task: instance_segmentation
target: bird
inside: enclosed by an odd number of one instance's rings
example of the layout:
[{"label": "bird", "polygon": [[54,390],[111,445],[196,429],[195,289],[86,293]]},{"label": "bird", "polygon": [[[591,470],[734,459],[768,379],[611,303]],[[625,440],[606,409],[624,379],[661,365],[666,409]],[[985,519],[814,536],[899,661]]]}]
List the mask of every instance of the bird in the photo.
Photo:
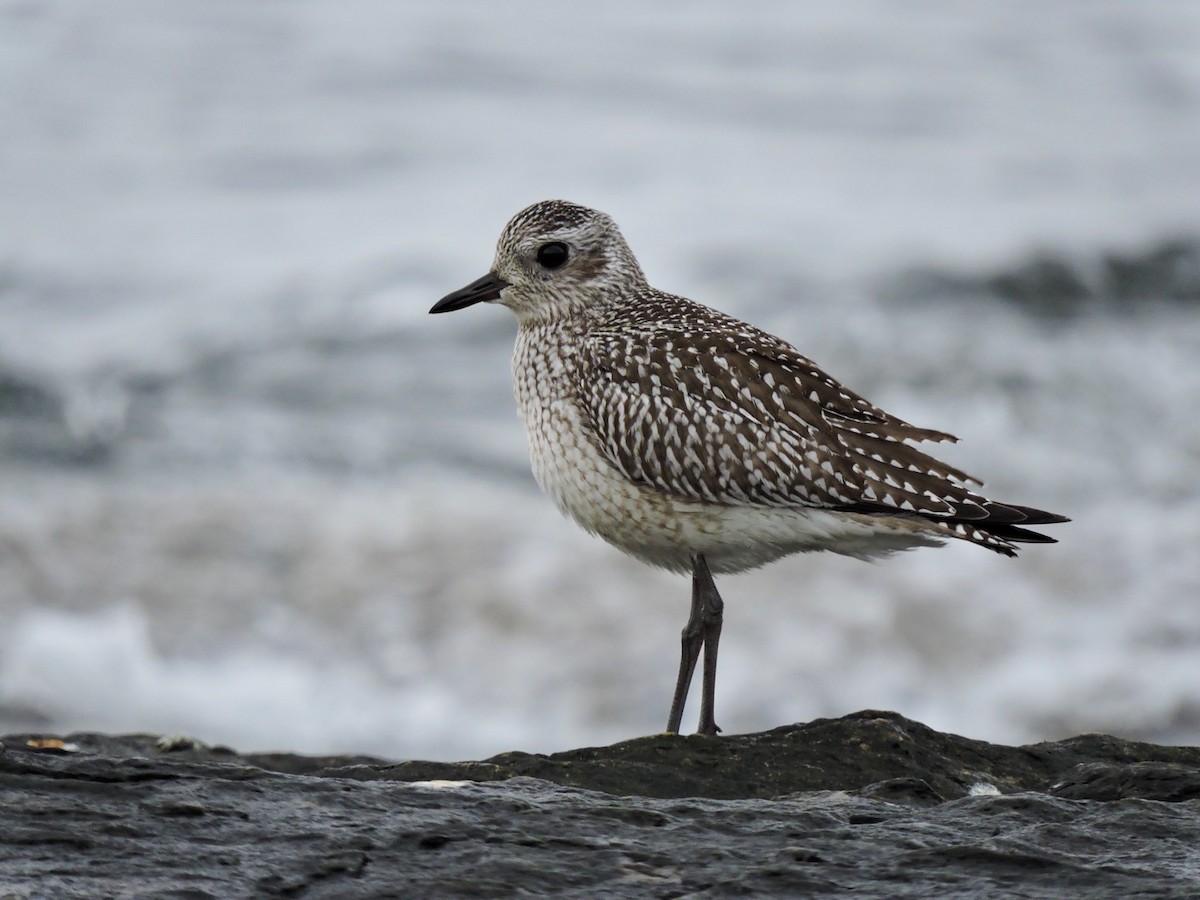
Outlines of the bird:
[{"label": "bird", "polygon": [[913,445],[958,440],[950,433],[913,426],[848,389],[779,337],[700,303],[653,288],[613,219],[603,212],[564,200],[545,200],[524,208],[503,227],[489,272],[438,301],[429,312],[439,315],[481,303],[503,304],[519,322],[512,361],[513,390],[527,433],[533,477],[560,510],[585,530],[649,565],[692,576],[691,608],[681,635],[680,664],[666,730],[677,734],[695,670],[703,652],[699,734],[716,736],[714,694],[724,603],[712,576],[749,570],[794,553],[824,550],[865,560],[957,539],[1012,557],[1021,543],[1055,543],[1055,539],[1027,527],[1068,522],[1069,518],[1032,507],[992,501],[978,492],[983,483]]}]

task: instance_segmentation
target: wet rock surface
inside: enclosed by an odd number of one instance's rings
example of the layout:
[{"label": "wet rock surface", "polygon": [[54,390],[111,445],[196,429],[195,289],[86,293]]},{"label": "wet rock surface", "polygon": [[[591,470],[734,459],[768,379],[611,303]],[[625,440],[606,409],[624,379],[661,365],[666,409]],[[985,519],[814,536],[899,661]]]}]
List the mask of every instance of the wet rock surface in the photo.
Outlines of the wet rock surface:
[{"label": "wet rock surface", "polygon": [[546,756],[510,752],[479,763],[391,762],[371,758],[252,754],[144,735],[9,735],[0,740],[0,897],[326,897],[551,895],[657,897],[850,893],[856,896],[1194,896],[1200,894],[1200,748],[1149,745],[1096,735],[1014,749],[942,734],[894,714],[870,711],[756,734],[713,738],[662,735]]}]

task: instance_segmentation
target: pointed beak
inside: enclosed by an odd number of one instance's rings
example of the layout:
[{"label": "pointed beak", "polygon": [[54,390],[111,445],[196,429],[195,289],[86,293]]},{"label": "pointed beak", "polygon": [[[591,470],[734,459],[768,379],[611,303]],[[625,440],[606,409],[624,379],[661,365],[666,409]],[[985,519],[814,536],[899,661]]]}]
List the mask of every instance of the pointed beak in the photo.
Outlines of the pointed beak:
[{"label": "pointed beak", "polygon": [[480,302],[498,300],[503,289],[509,286],[507,282],[490,272],[463,288],[451,293],[444,297],[430,309],[430,314],[435,314],[458,310]]}]

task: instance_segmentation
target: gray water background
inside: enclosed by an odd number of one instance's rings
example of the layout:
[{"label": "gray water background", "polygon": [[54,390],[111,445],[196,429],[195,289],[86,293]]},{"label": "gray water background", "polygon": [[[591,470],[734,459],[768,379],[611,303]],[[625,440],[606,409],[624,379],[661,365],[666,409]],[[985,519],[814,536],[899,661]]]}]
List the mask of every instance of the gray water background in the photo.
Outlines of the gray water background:
[{"label": "gray water background", "polygon": [[1014,742],[1099,730],[1164,741],[1200,742],[1200,423],[1200,7],[1187,2],[635,4],[310,2],[169,4],[127,0],[98,4],[0,0],[0,726],[185,732],[242,747],[446,757],[606,742],[662,728],[688,596],[687,580],[645,569],[564,522],[531,481],[509,387],[512,317],[492,307],[431,319],[430,304],[486,271],[499,228],[524,204],[556,195],[602,208],[617,218],[652,281],[780,333],[850,386],[909,420],[961,436],[946,458],[985,479],[994,496],[1069,513],[1057,546],[1029,548],[1016,562],[961,545],[869,565],[830,556],[795,558],[721,583],[728,604],[717,718],[731,732],[880,706],[975,737]]}]

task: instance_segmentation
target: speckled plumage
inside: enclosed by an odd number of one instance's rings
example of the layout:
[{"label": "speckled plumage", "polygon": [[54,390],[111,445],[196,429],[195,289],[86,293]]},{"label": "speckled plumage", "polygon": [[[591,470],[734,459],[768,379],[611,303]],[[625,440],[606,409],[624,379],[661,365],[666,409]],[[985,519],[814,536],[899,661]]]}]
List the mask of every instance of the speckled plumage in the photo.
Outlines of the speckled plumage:
[{"label": "speckled plumage", "polygon": [[[511,219],[500,240],[492,272],[508,284],[497,299],[515,311],[521,322],[513,362],[514,391],[527,429],[535,477],[560,508],[587,529],[646,562],[684,572],[696,553],[705,553],[714,572],[743,570],[797,551],[824,549],[863,557],[958,537],[1010,555],[1016,541],[1049,540],[1020,526],[1061,519],[1032,509],[989,501],[971,489],[973,479],[907,443],[954,440],[950,434],[911,426],[849,391],[780,338],[701,305],[651,288],[613,221],[603,213],[560,201],[535,204]],[[538,248],[551,240],[566,243],[572,253],[563,268],[545,271],[533,258]]]},{"label": "speckled plumage", "polygon": [[[1066,521],[1042,510],[991,501],[976,492],[977,480],[914,447],[913,443],[957,440],[950,434],[911,426],[844,387],[783,340],[710,308],[652,288],[616,226],[606,214],[562,201],[544,201],[517,213],[500,237],[491,273],[433,307],[439,313],[484,300],[508,305],[520,321],[512,367],[515,394],[528,434],[534,476],[560,509],[588,530],[647,563],[686,572],[703,559],[713,572],[741,571],[802,550],[827,550],[863,558],[956,538],[1011,556],[1020,542],[1052,542],[1024,526]],[[540,258],[549,245],[559,245],[550,258]]]}]

